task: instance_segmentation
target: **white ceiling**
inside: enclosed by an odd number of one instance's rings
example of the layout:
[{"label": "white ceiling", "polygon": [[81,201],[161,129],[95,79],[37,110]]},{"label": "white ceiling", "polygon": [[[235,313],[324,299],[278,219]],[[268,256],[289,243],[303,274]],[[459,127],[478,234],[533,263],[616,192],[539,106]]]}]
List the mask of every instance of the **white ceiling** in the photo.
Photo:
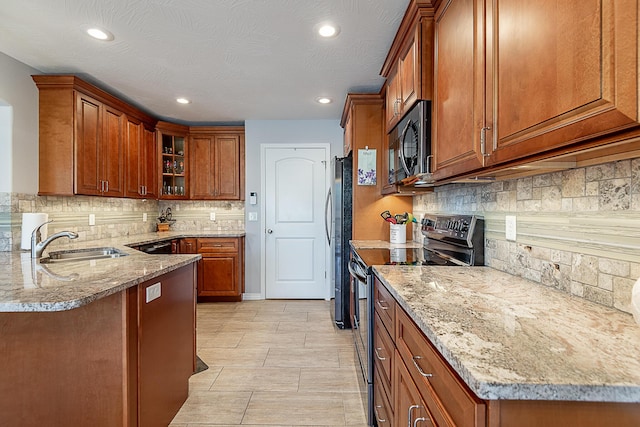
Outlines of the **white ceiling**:
[{"label": "white ceiling", "polygon": [[[0,51],[44,73],[74,73],[115,93],[156,116],[185,123],[236,123],[246,120],[293,119],[339,119],[347,92],[378,92],[384,80],[378,74],[410,0],[0,0]],[[341,31],[337,38],[321,39],[313,29],[322,21],[332,21],[340,26]],[[99,25],[111,31],[116,38],[110,42],[97,41],[85,35],[84,28],[91,25]],[[335,102],[323,106],[314,102],[318,96],[330,96]],[[178,105],[174,99],[180,96],[192,99],[191,105]]]}]

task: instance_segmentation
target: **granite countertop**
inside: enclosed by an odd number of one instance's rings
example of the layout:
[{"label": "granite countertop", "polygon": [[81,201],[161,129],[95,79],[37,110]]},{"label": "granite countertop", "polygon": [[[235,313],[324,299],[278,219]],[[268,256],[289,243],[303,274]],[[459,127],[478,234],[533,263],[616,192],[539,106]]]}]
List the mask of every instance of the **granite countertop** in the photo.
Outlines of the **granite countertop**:
[{"label": "granite countertop", "polygon": [[373,266],[375,274],[473,392],[483,399],[564,400],[620,402],[640,402],[640,327],[630,315],[574,297],[521,278],[487,267]]},{"label": "granite countertop", "polygon": [[44,257],[50,252],[71,250],[95,247],[114,247],[128,254],[124,257],[42,264],[31,259],[30,252],[0,252],[0,312],[26,312],[70,310],[144,282],[181,267],[197,261],[202,255],[149,255],[128,247],[170,239],[190,237],[240,237],[245,235],[244,231],[175,232],[168,231],[81,242],[64,238],[55,240],[45,250]]}]

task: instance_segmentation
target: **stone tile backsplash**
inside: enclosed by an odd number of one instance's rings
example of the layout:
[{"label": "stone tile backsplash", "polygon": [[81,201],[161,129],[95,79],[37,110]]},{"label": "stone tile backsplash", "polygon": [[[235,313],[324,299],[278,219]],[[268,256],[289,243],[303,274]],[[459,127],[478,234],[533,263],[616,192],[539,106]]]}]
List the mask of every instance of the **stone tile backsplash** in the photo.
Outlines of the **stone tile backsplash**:
[{"label": "stone tile backsplash", "polygon": [[[600,304],[631,313],[631,289],[640,276],[640,158],[637,158],[523,178],[479,184],[451,184],[435,188],[434,192],[414,197],[414,214],[435,213],[460,213],[482,215],[485,219],[485,263],[489,266]],[[515,242],[505,240],[505,215],[515,215],[517,220],[517,238]],[[413,239],[420,241],[422,237],[417,229]]]},{"label": "stone tile backsplash", "polygon": [[[155,231],[160,209],[172,208],[173,217],[176,221],[170,229],[179,231],[184,230],[244,230],[244,202],[201,201],[183,202],[81,196],[67,197],[12,193],[0,193],[0,251],[20,250],[22,213],[27,212],[46,212],[53,221],[48,227],[49,234],[64,230],[79,232],[79,238],[86,241],[96,240],[104,238],[141,234]],[[95,225],[89,226],[89,214],[95,214]],[[216,212],[216,221],[210,221],[210,212]],[[143,214],[147,214],[147,221],[143,221]]]}]

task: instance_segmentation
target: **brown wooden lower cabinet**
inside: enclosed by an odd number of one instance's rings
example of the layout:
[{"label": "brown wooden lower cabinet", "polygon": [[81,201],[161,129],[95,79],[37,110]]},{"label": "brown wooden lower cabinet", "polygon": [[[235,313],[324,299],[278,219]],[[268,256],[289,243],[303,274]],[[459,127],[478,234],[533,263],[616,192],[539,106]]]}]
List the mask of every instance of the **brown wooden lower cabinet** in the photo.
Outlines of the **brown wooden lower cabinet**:
[{"label": "brown wooden lower cabinet", "polygon": [[213,238],[197,238],[197,252],[202,255],[202,259],[198,262],[198,301],[241,301],[244,290],[244,237],[217,237]]},{"label": "brown wooden lower cabinet", "polygon": [[392,398],[389,396],[381,385],[381,381],[379,376],[380,372],[379,366],[375,364],[374,371],[374,416],[377,427],[394,427],[395,424],[393,408],[390,402]]},{"label": "brown wooden lower cabinet", "polygon": [[432,415],[427,408],[427,406],[423,400],[421,395],[408,372],[401,359],[397,358],[397,362],[395,365],[394,376],[395,392],[395,405],[394,403],[395,412],[396,426],[429,427],[441,425],[435,423]]},{"label": "brown wooden lower cabinet", "polygon": [[[477,397],[450,366],[406,313],[376,277],[374,292],[375,297],[374,346],[383,359],[392,346],[396,347],[394,359],[380,361],[374,353],[374,402],[377,412],[376,417],[385,421],[392,416],[396,427],[448,426],[453,427],[540,427],[598,427],[605,426],[628,427],[640,425],[640,403],[519,400],[484,400]],[[391,337],[393,342],[389,342],[388,326],[389,314],[388,307],[395,308],[395,336]],[[384,362],[390,363],[393,372],[390,388],[386,383],[386,373],[389,368]],[[378,424],[387,425],[379,419]]]},{"label": "brown wooden lower cabinet", "polygon": [[[29,427],[34,426],[153,426],[168,425],[188,396],[188,379],[193,372],[195,308],[195,264],[190,264],[154,279],[72,310],[50,312],[0,313],[0,419],[0,425]],[[161,282],[161,297],[146,303],[146,288]]]}]

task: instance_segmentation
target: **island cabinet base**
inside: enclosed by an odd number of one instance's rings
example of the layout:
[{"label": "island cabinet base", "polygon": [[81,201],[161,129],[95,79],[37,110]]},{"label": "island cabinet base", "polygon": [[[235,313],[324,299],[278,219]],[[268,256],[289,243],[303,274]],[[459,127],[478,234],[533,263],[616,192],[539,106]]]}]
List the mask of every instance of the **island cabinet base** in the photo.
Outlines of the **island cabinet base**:
[{"label": "island cabinet base", "polygon": [[[378,426],[382,427],[390,418],[394,427],[425,427],[430,425],[453,427],[614,427],[640,427],[640,403],[520,400],[481,400],[468,386],[385,287],[377,276],[374,285],[374,356],[375,360],[374,397]],[[391,356],[395,347],[395,358]]]},{"label": "island cabinet base", "polygon": [[640,423],[640,404],[634,403],[561,401],[488,401],[488,426],[549,427],[568,427],[572,426],[591,427],[613,426],[618,427],[637,427]]},{"label": "island cabinet base", "polygon": [[[55,312],[0,313],[0,425],[15,426],[131,426],[158,425],[158,419],[168,424],[187,397],[188,379],[193,372],[195,307],[195,264],[191,264],[147,282],[71,310]],[[143,286],[162,282],[162,295],[142,310],[138,309],[145,304]],[[166,310],[163,316],[148,312],[155,301],[160,302]],[[172,396],[159,399],[149,393],[149,388],[167,386],[161,393]],[[160,329],[164,330],[163,344],[153,343]],[[150,351],[172,351],[158,360]],[[155,383],[146,377],[151,373],[156,375]],[[180,350],[169,350],[175,345],[182,346]],[[180,326],[173,328],[166,326],[174,322]],[[153,418],[149,418],[147,412],[155,412]],[[156,361],[155,367],[150,361]]]}]

